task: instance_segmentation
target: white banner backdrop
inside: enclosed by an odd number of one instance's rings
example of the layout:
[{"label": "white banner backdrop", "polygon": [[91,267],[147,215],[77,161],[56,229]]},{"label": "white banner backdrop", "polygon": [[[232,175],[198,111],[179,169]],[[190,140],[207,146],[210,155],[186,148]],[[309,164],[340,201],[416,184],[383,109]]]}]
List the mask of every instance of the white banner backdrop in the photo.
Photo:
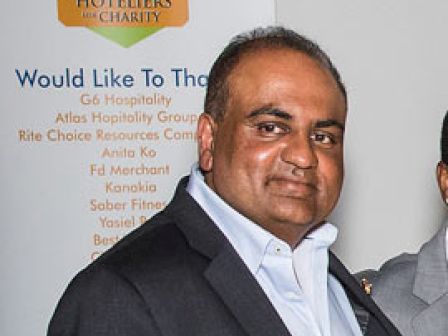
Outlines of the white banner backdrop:
[{"label": "white banner backdrop", "polygon": [[[189,0],[188,19],[184,26],[163,28],[136,43],[120,39],[120,31],[104,31],[63,25],[58,19],[57,1],[28,2],[25,10],[22,2],[11,2],[1,14],[3,33],[0,38],[2,47],[0,116],[1,158],[1,174],[2,234],[0,240],[0,260],[3,268],[0,295],[3,308],[0,319],[0,334],[11,336],[36,336],[45,334],[46,326],[59,297],[72,276],[123,236],[165,206],[172,196],[177,180],[188,172],[196,157],[195,129],[197,117],[201,112],[208,71],[214,58],[233,35],[256,26],[272,24],[275,20],[274,0],[218,1]],[[147,20],[154,20],[155,15],[153,10]],[[91,1],[81,1],[86,7]]]}]

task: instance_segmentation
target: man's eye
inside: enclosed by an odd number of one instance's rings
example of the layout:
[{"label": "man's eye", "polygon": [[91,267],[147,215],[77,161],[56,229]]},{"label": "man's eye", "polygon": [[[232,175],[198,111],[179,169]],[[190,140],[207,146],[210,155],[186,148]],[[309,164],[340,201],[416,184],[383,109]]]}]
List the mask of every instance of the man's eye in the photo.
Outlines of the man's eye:
[{"label": "man's eye", "polygon": [[325,133],[317,133],[313,135],[312,136],[312,140],[320,144],[326,145],[330,145],[328,146],[335,144],[336,142],[333,136],[330,135]]},{"label": "man's eye", "polygon": [[273,123],[262,123],[257,125],[257,128],[261,133],[266,134],[274,135],[287,133],[287,128],[283,126]]}]

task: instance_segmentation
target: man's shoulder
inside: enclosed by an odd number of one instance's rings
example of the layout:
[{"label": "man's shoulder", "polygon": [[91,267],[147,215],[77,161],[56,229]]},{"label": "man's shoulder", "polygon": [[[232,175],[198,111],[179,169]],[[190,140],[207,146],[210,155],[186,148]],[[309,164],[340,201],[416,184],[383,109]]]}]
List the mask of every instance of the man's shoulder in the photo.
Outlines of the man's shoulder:
[{"label": "man's shoulder", "polygon": [[378,281],[395,280],[403,278],[407,279],[412,280],[412,276],[410,279],[409,275],[414,274],[416,270],[418,259],[418,254],[404,253],[385,262],[379,269],[376,276],[377,280]]},{"label": "man's shoulder", "polygon": [[418,253],[404,253],[385,262],[375,274],[376,281],[384,282],[389,281],[401,281],[405,280],[414,281],[414,275],[417,271],[421,272],[428,268],[434,267],[435,263],[445,263],[445,248],[445,228],[443,227],[428,241],[422,245]]},{"label": "man's shoulder", "polygon": [[109,250],[76,275],[70,286],[76,288],[82,293],[95,291],[95,288],[105,291],[115,291],[119,288],[129,287],[141,294],[155,292],[149,288],[157,288],[162,284],[166,286],[175,286],[174,282],[178,283],[177,279],[181,277],[190,278],[197,278],[207,263],[202,255],[190,247],[187,240],[176,223],[162,212],[125,237]]},{"label": "man's shoulder", "polygon": [[189,249],[189,245],[182,228],[186,222],[191,223],[200,219],[201,214],[196,212],[187,216],[184,215],[192,205],[190,200],[184,189],[185,178],[179,185],[174,198],[165,209],[161,211],[148,220],[138,228],[131,232],[96,260],[91,266],[94,267],[106,267],[114,270],[118,272],[125,272],[132,275],[133,269],[139,269],[140,272],[145,269],[158,267],[167,263],[175,264],[182,255]]},{"label": "man's shoulder", "polygon": [[122,239],[79,273],[72,282],[72,287],[94,288],[99,287],[109,287],[112,291],[113,284],[130,285],[139,292],[143,292],[151,286],[157,288],[161,282],[171,286],[179,286],[177,281],[180,277],[197,280],[206,267],[209,260],[206,253],[201,248],[201,243],[210,241],[219,243],[220,239],[210,240],[215,233],[206,215],[193,200],[185,190],[186,179],[182,179],[172,200],[167,207]]},{"label": "man's shoulder", "polygon": [[[49,330],[71,330],[77,328],[89,330],[89,335],[94,334],[96,329],[92,330],[89,324],[102,330],[107,330],[112,325],[122,328],[127,327],[113,320],[122,318],[120,314],[134,321],[139,315],[141,319],[146,324],[151,322],[147,315],[147,308],[159,306],[159,302],[166,302],[172,293],[182,291],[190,284],[200,283],[200,276],[206,264],[206,260],[203,256],[190,246],[174,216],[163,211],[131,233],[76,275],[67,288],[58,305]],[[75,313],[82,317],[82,321],[78,322],[73,317]],[[119,307],[126,307],[124,313]]]},{"label": "man's shoulder", "polygon": [[142,257],[149,263],[152,259],[157,260],[161,257],[171,255],[170,251],[174,252],[186,244],[182,244],[185,240],[175,220],[165,215],[162,211],[146,222],[140,227],[122,239],[112,248],[99,258],[97,262],[111,267],[114,265],[118,266],[122,264],[129,264],[141,262]]},{"label": "man's shoulder", "polygon": [[395,293],[411,291],[417,267],[418,258],[417,254],[404,253],[385,262],[378,270],[370,269],[360,272],[355,275],[359,281],[364,281],[372,286],[371,290],[374,297],[382,296],[385,293]]},{"label": "man's shoulder", "polygon": [[[160,262],[162,256],[168,256],[167,250],[173,247],[180,248],[182,239],[181,233],[174,222],[168,218],[164,216],[162,212],[146,222],[123,238],[117,243],[88,266],[85,271],[91,272],[101,268],[105,268],[115,272],[122,272],[129,271],[136,267],[144,261],[147,265],[151,265],[158,261]],[[175,240],[177,244],[173,243]]]},{"label": "man's shoulder", "polygon": [[359,279],[363,279],[372,284],[374,293],[379,288],[384,288],[384,286],[391,286],[396,287],[411,286],[414,279],[414,275],[416,271],[418,258],[417,254],[404,253],[387,261],[377,270],[370,269],[360,272],[355,276]]}]

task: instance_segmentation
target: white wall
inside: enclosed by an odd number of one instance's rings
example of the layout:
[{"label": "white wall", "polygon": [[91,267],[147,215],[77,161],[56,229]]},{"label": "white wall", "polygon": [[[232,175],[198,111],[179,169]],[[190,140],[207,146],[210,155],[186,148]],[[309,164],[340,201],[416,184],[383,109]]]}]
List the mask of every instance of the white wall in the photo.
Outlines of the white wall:
[{"label": "white wall", "polygon": [[329,53],[340,71],[348,89],[350,104],[346,137],[346,174],[343,194],[338,206],[331,219],[341,230],[335,250],[352,271],[379,266],[385,260],[397,254],[407,251],[414,251],[437,230],[444,217],[444,206],[439,196],[435,176],[435,166],[439,157],[439,141],[441,122],[448,105],[448,48],[446,36],[448,29],[448,1],[373,1],[277,0],[277,21],[314,39]]}]

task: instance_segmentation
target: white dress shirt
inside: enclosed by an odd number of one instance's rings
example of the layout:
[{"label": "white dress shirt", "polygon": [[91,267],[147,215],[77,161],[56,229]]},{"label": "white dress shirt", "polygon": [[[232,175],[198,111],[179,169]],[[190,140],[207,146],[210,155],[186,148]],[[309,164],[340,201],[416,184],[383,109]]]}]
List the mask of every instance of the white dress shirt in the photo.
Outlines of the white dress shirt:
[{"label": "white dress shirt", "polygon": [[344,290],[338,280],[328,273],[328,249],[337,237],[337,228],[329,223],[323,225],[304,238],[293,251],[287,243],[279,239],[232,208],[211,189],[207,186],[197,164],[193,166],[187,190],[209,216],[230,242],[260,285],[288,329],[293,336],[363,336]]}]

